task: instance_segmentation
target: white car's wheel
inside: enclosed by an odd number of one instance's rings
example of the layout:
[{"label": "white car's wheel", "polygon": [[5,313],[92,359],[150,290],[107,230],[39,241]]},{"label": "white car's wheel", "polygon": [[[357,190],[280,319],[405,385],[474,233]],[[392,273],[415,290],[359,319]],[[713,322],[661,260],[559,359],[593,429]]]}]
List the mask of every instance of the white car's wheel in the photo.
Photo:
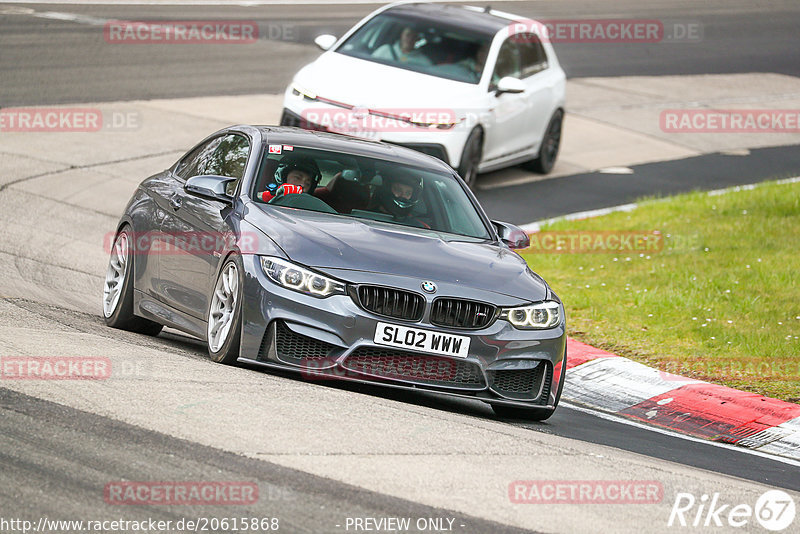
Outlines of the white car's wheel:
[{"label": "white car's wheel", "polygon": [[474,129],[470,134],[465,144],[458,169],[458,173],[470,188],[474,189],[477,176],[477,170],[481,159],[482,141],[482,132],[478,129]]},{"label": "white car's wheel", "polygon": [[539,152],[536,158],[532,160],[526,165],[529,169],[542,174],[548,174],[552,169],[555,163],[559,150],[562,132],[563,120],[563,110],[557,110],[551,118],[544,136],[541,143]]}]

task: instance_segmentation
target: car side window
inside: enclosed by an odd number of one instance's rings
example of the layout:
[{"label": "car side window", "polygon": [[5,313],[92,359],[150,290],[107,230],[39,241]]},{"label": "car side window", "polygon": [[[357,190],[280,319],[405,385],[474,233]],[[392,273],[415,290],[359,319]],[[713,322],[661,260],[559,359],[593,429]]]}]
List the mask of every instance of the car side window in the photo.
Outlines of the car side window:
[{"label": "car side window", "polygon": [[495,90],[497,82],[502,78],[508,76],[520,78],[521,74],[520,61],[520,52],[512,38],[508,38],[502,45],[499,51],[496,62],[490,85],[490,91]]},{"label": "car side window", "polygon": [[210,144],[217,143],[220,138],[215,138],[196,148],[185,156],[178,165],[175,171],[176,175],[184,180],[185,180],[195,175],[192,171],[197,168],[198,163],[198,159],[202,157],[207,151]]},{"label": "car side window", "polygon": [[212,139],[188,155],[176,171],[179,176],[185,180],[195,175],[216,175],[236,178],[236,180],[227,184],[226,193],[232,195],[243,176],[250,150],[250,144],[247,137],[237,134],[229,134]]},{"label": "car side window", "polygon": [[548,67],[547,56],[543,46],[538,36],[532,33],[526,33],[524,34],[518,34],[516,41],[519,51],[521,66],[520,78],[524,78],[540,72]]}]

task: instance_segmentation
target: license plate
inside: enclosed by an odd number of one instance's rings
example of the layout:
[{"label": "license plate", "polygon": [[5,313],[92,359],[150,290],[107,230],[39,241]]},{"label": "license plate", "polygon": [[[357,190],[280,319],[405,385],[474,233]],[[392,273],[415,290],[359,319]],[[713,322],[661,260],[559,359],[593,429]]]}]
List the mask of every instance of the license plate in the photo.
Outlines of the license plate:
[{"label": "license plate", "polygon": [[374,342],[380,345],[396,347],[424,352],[464,358],[468,357],[470,341],[469,337],[443,333],[434,331],[408,327],[379,322],[374,335]]}]

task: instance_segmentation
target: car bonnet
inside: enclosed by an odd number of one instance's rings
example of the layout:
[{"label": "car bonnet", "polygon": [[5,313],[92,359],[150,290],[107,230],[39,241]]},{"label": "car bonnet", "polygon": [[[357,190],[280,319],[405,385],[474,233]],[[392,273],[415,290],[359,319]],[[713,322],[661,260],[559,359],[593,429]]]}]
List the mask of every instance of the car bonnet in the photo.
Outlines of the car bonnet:
[{"label": "car bonnet", "polygon": [[416,72],[338,53],[332,52],[322,56],[316,61],[306,66],[296,75],[294,83],[324,98],[352,106],[373,108],[386,111],[404,109],[457,109],[473,106],[479,92],[477,85],[460,82]]},{"label": "car bonnet", "polygon": [[344,270],[373,272],[455,284],[535,302],[546,299],[549,292],[543,280],[529,270],[524,260],[511,250],[490,242],[385,223],[361,220],[349,217],[293,209],[251,204],[246,218],[273,240],[292,261],[324,272],[328,269],[335,269],[338,275]]}]

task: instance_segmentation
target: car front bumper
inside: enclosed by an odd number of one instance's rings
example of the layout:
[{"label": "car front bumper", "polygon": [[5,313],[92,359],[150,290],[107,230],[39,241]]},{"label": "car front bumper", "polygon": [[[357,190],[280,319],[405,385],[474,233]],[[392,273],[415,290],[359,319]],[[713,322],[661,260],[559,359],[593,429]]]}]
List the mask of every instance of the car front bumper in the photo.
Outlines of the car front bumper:
[{"label": "car front bumper", "polygon": [[[433,128],[414,127],[406,124],[393,127],[391,121],[383,122],[380,117],[367,122],[370,126],[362,130],[359,126],[350,131],[338,130],[327,126],[339,115],[350,117],[351,111],[344,108],[339,109],[316,102],[308,101],[289,96],[285,100],[281,118],[281,126],[295,126],[307,129],[342,133],[356,137],[386,142],[414,149],[441,159],[454,168],[458,167],[464,147],[471,130],[465,125],[460,124],[448,130]],[[324,116],[324,120],[314,120]]]},{"label": "car front bumper", "polygon": [[[425,311],[420,321],[405,321],[375,314],[361,307],[355,294],[317,298],[283,288],[270,281],[263,273],[258,255],[244,255],[245,282],[242,305],[242,340],[239,360],[247,363],[293,370],[310,379],[359,381],[396,388],[421,389],[498,404],[546,409],[554,409],[564,364],[566,335],[564,325],[546,330],[518,330],[505,320],[495,319],[482,329],[443,328],[429,323],[430,308],[434,297],[426,294]],[[470,342],[469,354],[463,358],[415,351],[376,344],[373,340],[379,323],[387,323],[468,337]],[[382,285],[410,292],[419,287],[417,279],[350,271],[363,279],[352,282],[374,285],[379,279]],[[436,296],[457,295],[456,288],[441,284]],[[517,299],[510,299],[509,305],[518,305]]]}]

